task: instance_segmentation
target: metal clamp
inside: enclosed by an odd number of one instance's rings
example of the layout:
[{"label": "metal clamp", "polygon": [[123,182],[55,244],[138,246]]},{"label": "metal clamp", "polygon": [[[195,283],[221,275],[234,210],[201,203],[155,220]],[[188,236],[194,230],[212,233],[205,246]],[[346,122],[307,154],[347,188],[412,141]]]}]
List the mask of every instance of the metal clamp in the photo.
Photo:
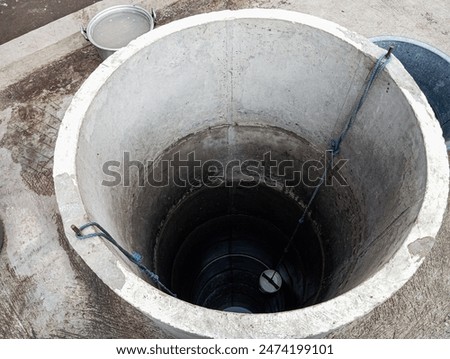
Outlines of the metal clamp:
[{"label": "metal clamp", "polygon": [[153,18],[154,24],[156,24],[156,17],[157,19],[156,13],[152,7],[150,10],[151,17]]}]

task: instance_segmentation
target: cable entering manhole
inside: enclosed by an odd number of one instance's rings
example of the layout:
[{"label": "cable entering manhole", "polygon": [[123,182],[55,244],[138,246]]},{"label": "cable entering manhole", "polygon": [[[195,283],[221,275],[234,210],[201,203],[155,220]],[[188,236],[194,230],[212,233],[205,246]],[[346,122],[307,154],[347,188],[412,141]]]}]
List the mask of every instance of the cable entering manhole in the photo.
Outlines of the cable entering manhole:
[{"label": "cable entering manhole", "polygon": [[299,219],[293,232],[274,270],[266,270],[261,274],[259,282],[261,290],[266,293],[275,293],[281,288],[282,279],[277,271],[284,260],[286,255],[291,248],[291,246],[300,228],[304,223],[312,204],[325,181],[329,167],[332,168],[333,158],[339,154],[341,145],[346,137],[362,107],[374,82],[390,60],[394,47],[390,46],[385,55],[380,56],[371,70],[364,86],[362,92],[338,138],[332,138],[330,142],[330,146],[328,150],[331,154],[331,161],[328,162],[318,184],[315,188],[304,210],[302,215]]}]

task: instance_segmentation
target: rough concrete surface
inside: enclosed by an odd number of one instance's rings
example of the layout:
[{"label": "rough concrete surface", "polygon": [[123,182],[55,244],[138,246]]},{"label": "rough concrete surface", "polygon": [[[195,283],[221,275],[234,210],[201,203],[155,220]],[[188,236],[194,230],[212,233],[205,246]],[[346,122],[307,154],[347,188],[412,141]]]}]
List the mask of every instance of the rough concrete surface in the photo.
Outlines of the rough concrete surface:
[{"label": "rough concrete surface", "polygon": [[[161,333],[150,330],[142,316],[103,285],[71,249],[64,237],[56,204],[51,176],[54,144],[60,121],[75,91],[101,61],[92,47],[86,46],[58,61],[51,63],[11,86],[0,90],[0,161],[2,170],[0,174],[0,217],[4,224],[5,232],[4,244],[0,254],[0,338],[59,337],[89,338],[96,337],[126,338],[145,337],[162,337]],[[182,0],[159,10],[160,24],[201,12],[252,7],[274,7],[300,11],[328,19],[368,37],[388,34],[411,37],[428,43],[450,54],[450,10],[447,0],[439,0],[427,3],[414,0],[400,0],[393,3],[381,0],[371,0],[366,2],[342,1],[195,1]],[[331,338],[450,338],[450,215],[446,215],[440,233],[430,254],[411,280],[389,300],[361,319],[331,334]]]}]

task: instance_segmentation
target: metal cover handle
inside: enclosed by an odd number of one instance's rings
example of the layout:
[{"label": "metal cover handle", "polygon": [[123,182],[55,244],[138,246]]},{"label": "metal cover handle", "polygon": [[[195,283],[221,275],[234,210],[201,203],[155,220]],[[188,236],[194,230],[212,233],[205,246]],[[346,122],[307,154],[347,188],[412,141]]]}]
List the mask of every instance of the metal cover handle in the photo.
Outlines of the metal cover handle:
[{"label": "metal cover handle", "polygon": [[88,39],[86,28],[82,25],[80,25],[80,31],[83,37],[88,41],[89,41],[89,37]]}]

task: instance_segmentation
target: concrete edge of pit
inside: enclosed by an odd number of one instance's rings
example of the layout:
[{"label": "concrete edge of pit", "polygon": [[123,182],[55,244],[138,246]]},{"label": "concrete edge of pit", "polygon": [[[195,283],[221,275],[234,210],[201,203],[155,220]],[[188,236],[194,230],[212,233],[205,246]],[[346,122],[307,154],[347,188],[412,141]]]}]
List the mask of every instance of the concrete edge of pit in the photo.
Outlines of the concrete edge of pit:
[{"label": "concrete edge of pit", "polygon": [[447,203],[449,179],[447,154],[440,127],[425,97],[398,60],[394,59],[388,65],[386,69],[404,93],[417,117],[423,134],[425,149],[428,155],[426,188],[423,203],[412,230],[396,254],[370,279],[346,293],[329,301],[299,310],[267,314],[245,314],[215,311],[180,301],[147,284],[119,261],[102,241],[77,241],[70,229],[70,224],[81,224],[89,220],[84,208],[78,188],[76,169],[76,154],[79,132],[84,114],[89,108],[90,100],[101,88],[106,79],[125,61],[143,48],[167,35],[190,27],[212,22],[245,18],[267,18],[293,22],[316,28],[334,35],[362,51],[374,59],[386,52],[364,38],[331,22],[308,15],[289,11],[253,9],[249,10],[227,11],[198,15],[171,23],[137,39],[128,46],[106,60],[104,66],[100,66],[79,90],[65,116],[56,145],[54,175],[57,198],[68,240],[74,248],[105,284],[121,297],[152,319],[163,329],[176,337],[263,338],[275,338],[322,337],[332,331],[366,314],[385,301],[411,278],[424,259],[422,255],[410,252],[408,246],[425,237],[434,238],[439,230]]}]

